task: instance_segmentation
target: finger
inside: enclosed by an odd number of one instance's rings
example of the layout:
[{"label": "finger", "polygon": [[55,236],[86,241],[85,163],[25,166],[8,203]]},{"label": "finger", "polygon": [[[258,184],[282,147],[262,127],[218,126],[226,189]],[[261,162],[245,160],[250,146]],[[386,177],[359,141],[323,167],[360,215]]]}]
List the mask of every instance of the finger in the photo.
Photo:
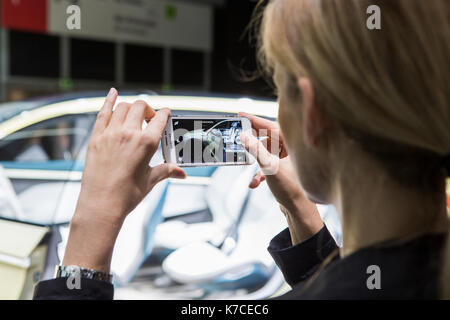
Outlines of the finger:
[{"label": "finger", "polygon": [[139,100],[132,104],[125,120],[124,125],[127,127],[137,129],[141,129],[143,123],[145,119],[149,119],[154,118],[155,112],[145,101]]},{"label": "finger", "polygon": [[272,175],[277,173],[279,166],[279,158],[271,154],[258,139],[254,136],[246,132],[242,132],[240,136],[241,137],[241,141],[248,152],[255,157],[261,169],[265,175]]},{"label": "finger", "polygon": [[265,181],[265,177],[261,170],[254,175],[254,176],[251,182],[250,183],[249,187],[252,189],[253,189],[257,188],[260,184],[261,182]]},{"label": "finger", "polygon": [[279,155],[281,159],[287,156],[287,151],[285,147],[281,131],[277,122],[272,121],[259,117],[240,112],[238,115],[243,117],[247,117],[251,121],[254,132],[257,137],[267,137],[269,138],[264,142],[268,151],[269,149],[271,153],[275,155]]},{"label": "finger", "polygon": [[258,187],[260,183],[261,176],[260,171],[256,173],[252,179],[252,180],[249,185],[249,187],[253,189]]},{"label": "finger", "polygon": [[256,137],[251,134],[246,132],[242,132],[240,136],[241,140],[242,143],[247,151],[257,159],[258,163],[267,161],[272,156],[265,147],[262,142],[257,139]]},{"label": "finger", "polygon": [[108,125],[109,124],[112,113],[113,108],[115,104],[118,94],[117,90],[115,88],[111,88],[106,98],[104,103],[97,116],[97,119],[95,125],[94,124],[93,134],[96,134],[103,131]]},{"label": "finger", "polygon": [[111,120],[109,126],[118,127],[122,126],[126,118],[131,106],[131,104],[123,102],[118,104],[111,117]]},{"label": "finger", "polygon": [[173,164],[162,164],[152,168],[149,168],[150,172],[148,180],[149,185],[149,189],[150,189],[159,182],[165,179],[170,178],[181,179],[185,179],[186,175],[184,171],[179,167]]},{"label": "finger", "polygon": [[145,129],[145,135],[149,137],[149,139],[156,141],[160,140],[165,129],[168,119],[170,115],[170,110],[166,108],[164,108],[155,113],[154,117],[152,118]]},{"label": "finger", "polygon": [[238,112],[238,116],[242,117],[246,117],[251,121],[253,129],[260,130],[262,129],[271,130],[279,129],[279,125],[276,122],[265,119],[264,118],[248,114],[243,112]]}]

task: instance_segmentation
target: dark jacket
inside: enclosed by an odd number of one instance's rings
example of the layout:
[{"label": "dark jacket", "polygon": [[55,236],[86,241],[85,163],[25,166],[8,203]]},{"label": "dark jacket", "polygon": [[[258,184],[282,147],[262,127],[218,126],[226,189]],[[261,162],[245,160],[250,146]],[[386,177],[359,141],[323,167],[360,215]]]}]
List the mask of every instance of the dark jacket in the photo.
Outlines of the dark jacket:
[{"label": "dark jacket", "polygon": [[[441,258],[441,254],[445,241],[445,235],[426,235],[401,243],[387,243],[359,250],[341,260],[337,253],[338,247],[325,226],[317,234],[298,245],[292,246],[289,230],[284,230],[272,240],[268,249],[292,290],[278,299],[438,299]],[[80,290],[68,290],[66,283],[66,279],[61,278],[39,282],[35,288],[34,299],[113,299],[114,289],[111,284],[95,280],[82,279]]]}]

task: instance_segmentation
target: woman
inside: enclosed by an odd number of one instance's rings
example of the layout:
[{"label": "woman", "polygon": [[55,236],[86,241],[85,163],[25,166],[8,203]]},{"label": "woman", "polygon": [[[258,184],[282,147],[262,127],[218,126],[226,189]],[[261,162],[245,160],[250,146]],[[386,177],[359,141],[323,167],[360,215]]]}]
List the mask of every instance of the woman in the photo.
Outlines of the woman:
[{"label": "woman", "polygon": [[[447,283],[443,281],[444,246],[448,227],[445,194],[445,179],[449,172],[450,136],[450,75],[448,67],[450,63],[450,3],[446,0],[398,0],[394,1],[336,0],[274,0],[265,8],[261,30],[261,57],[266,69],[272,73],[278,91],[280,132],[277,124],[250,115],[254,129],[269,129],[272,139],[280,140],[281,150],[272,154],[259,141],[251,135],[241,136],[246,148],[257,158],[262,170],[253,180],[250,187],[256,187],[265,179],[280,204],[289,226],[271,242],[269,249],[293,290],[283,297],[301,299],[440,298]],[[89,147],[80,198],[72,223],[63,265],[73,265],[107,274],[115,240],[125,217],[143,198],[157,181],[169,177],[184,178],[181,168],[166,164],[152,169],[147,165],[156,148],[169,114],[166,109],[155,113],[144,103],[121,104],[111,113],[117,92],[112,90],[99,115]],[[34,298],[112,298],[113,290],[109,282],[82,278],[81,290],[68,290],[65,277],[39,283]],[[343,227],[343,246],[339,250],[320,218],[314,203],[332,203],[340,213]],[[376,3],[381,9],[381,30],[368,30],[366,8]],[[151,118],[148,128],[141,131],[140,122]]]}]

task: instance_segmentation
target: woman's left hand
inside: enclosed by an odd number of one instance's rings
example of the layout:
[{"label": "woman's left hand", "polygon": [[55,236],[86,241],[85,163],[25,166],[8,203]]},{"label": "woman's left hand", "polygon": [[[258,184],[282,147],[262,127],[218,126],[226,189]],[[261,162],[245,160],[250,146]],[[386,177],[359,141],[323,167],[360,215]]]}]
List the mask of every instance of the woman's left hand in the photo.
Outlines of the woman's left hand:
[{"label": "woman's left hand", "polygon": [[[169,109],[163,109],[157,112],[150,108],[145,101],[137,101],[132,104],[126,103],[120,103],[113,113],[113,109],[118,93],[112,88],[101,110],[98,115],[89,144],[83,176],[81,189],[76,211],[72,220],[70,233],[63,264],[109,272],[110,263],[115,241],[125,218],[143,199],[157,183],[166,178],[185,178],[185,172],[180,168],[171,164],[163,164],[150,168],[149,163],[152,157],[157,150],[170,113]],[[147,127],[142,129],[143,121],[148,121]]]}]

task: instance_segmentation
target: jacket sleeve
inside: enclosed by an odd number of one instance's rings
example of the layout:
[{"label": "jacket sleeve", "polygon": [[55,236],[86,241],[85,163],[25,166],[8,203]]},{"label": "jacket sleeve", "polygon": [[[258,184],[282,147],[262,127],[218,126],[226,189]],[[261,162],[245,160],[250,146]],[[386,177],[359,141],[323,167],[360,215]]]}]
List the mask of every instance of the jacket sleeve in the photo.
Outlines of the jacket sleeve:
[{"label": "jacket sleeve", "polygon": [[67,283],[67,278],[58,278],[50,280],[42,281],[36,285],[33,299],[36,300],[112,300],[114,295],[114,288],[112,284],[104,281],[89,279],[81,279],[79,288],[69,289]]},{"label": "jacket sleeve", "polygon": [[334,250],[338,249],[338,246],[325,225],[320,231],[308,239],[294,246],[292,244],[290,233],[288,228],[283,231],[271,240],[268,250],[283,274],[287,283],[292,287],[309,278],[317,270],[320,265]]}]

